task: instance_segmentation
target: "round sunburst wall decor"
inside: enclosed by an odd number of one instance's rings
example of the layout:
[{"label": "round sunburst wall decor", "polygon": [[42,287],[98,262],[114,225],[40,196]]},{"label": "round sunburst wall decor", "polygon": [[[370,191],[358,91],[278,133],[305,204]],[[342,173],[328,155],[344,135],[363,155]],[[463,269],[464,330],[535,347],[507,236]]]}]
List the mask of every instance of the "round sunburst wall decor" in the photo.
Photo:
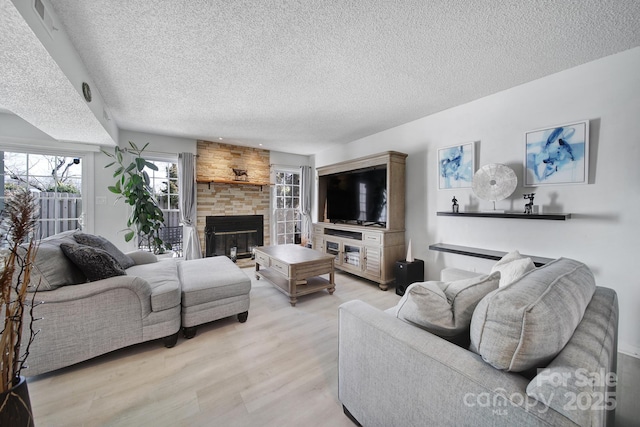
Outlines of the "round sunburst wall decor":
[{"label": "round sunburst wall decor", "polygon": [[506,165],[494,163],[495,164],[488,164],[480,168],[473,176],[472,187],[474,193],[481,199],[493,202],[495,211],[495,202],[502,200],[510,196],[515,190],[517,186],[517,177],[514,171]]}]

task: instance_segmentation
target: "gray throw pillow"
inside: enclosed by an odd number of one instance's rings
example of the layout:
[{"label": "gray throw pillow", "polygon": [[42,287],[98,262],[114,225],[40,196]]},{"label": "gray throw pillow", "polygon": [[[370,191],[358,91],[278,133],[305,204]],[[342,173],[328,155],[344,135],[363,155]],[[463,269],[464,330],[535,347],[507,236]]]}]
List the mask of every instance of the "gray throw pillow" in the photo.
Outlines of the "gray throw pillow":
[{"label": "gray throw pillow", "polygon": [[127,274],[115,258],[110,254],[102,249],[80,244],[72,244],[64,243],[59,246],[64,253],[75,265],[79,267],[86,276],[90,282]]},{"label": "gray throw pillow", "polygon": [[538,367],[544,366],[560,352],[571,338],[582,317],[595,291],[595,280],[592,273],[586,265],[575,260],[560,258],[534,270],[530,271],[509,285],[495,290],[482,299],[475,309],[471,323],[471,350],[481,355],[484,360],[496,368],[508,371],[519,372]]},{"label": "gray throw pillow", "polygon": [[121,251],[107,239],[103,237],[84,233],[76,233],[74,237],[77,243],[101,249],[112,255],[124,270],[136,264],[132,258]]},{"label": "gray throw pillow", "polygon": [[[66,257],[60,247],[61,243],[75,243],[73,236],[78,230],[69,230],[43,239],[39,242],[33,265],[30,281],[31,285],[28,290],[31,292],[36,290],[36,285],[38,291],[50,291],[64,285],[72,285],[86,282],[86,277],[79,268]],[[21,245],[19,250],[23,256],[26,251],[25,247]]]},{"label": "gray throw pillow", "polygon": [[415,283],[409,286],[397,306],[394,314],[399,318],[427,330],[432,333],[442,337],[453,337],[467,331],[469,327],[474,309],[480,300],[490,292],[498,288],[500,273],[496,272],[492,274],[450,282],[429,281]]}]

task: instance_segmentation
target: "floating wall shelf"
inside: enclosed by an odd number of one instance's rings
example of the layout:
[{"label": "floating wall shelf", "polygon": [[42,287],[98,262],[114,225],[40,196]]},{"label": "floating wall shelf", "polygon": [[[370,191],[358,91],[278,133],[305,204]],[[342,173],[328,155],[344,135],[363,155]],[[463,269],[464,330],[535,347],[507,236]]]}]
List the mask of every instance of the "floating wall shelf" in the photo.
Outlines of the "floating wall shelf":
[{"label": "floating wall shelf", "polygon": [[571,218],[571,214],[533,214],[511,213],[502,213],[480,212],[458,212],[460,213],[438,211],[437,216],[479,217],[488,218],[506,218],[517,219],[540,220],[561,220],[563,221]]},{"label": "floating wall shelf", "polygon": [[[454,245],[442,243],[429,245],[429,249],[431,250],[457,254],[492,260],[499,260],[508,253],[505,252],[497,251],[478,248]],[[554,259],[527,255],[522,255],[522,256],[531,258],[535,266],[539,267],[552,261]]]}]

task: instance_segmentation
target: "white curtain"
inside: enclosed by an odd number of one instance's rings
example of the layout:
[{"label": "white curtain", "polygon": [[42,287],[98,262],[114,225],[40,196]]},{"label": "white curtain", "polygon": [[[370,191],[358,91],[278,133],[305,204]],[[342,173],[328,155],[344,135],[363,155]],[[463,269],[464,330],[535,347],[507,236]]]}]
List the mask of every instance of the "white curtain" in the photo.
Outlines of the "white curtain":
[{"label": "white curtain", "polygon": [[301,180],[300,209],[302,216],[302,236],[303,240],[310,244],[311,226],[311,199],[312,177],[312,171],[310,166],[301,166],[301,172],[300,170]]},{"label": "white curtain", "polygon": [[201,247],[196,226],[197,220],[197,194],[195,176],[195,155],[191,153],[180,153],[178,161],[178,181],[179,203],[181,218],[183,225],[183,255],[185,260],[202,258]]}]

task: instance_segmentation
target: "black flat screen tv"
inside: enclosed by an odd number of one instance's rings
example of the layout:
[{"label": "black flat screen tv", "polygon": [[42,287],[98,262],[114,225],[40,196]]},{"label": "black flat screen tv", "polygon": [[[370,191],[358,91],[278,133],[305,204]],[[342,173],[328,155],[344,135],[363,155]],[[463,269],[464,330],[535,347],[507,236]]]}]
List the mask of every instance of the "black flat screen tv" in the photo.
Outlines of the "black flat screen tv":
[{"label": "black flat screen tv", "polygon": [[365,225],[379,225],[386,226],[387,216],[387,171],[385,166],[327,175],[327,218],[334,223],[341,222]]}]

